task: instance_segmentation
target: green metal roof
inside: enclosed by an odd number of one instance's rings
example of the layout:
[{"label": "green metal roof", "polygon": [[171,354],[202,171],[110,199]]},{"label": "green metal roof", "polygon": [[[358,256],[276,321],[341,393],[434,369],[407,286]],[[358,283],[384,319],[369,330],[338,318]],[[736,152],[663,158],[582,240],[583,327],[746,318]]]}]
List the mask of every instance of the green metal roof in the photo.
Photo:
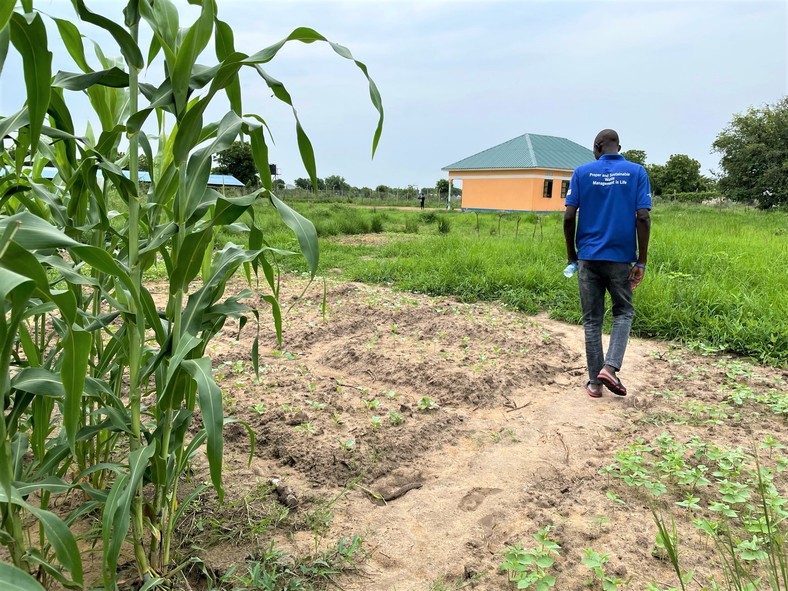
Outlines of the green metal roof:
[{"label": "green metal roof", "polygon": [[499,169],[518,169],[539,168],[573,170],[580,165],[593,161],[594,156],[592,151],[568,139],[552,136],[532,134],[525,134],[449,165],[441,169],[445,171]]}]

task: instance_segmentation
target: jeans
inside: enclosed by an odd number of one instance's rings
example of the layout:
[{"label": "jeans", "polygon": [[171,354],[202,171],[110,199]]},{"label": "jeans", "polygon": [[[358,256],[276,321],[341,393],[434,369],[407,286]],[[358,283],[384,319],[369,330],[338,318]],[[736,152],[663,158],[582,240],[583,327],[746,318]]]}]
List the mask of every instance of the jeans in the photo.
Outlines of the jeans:
[{"label": "jeans", "polygon": [[[579,260],[578,279],[585,338],[585,345],[589,379],[592,384],[598,383],[597,376],[604,365],[608,364],[617,370],[621,369],[634,313],[632,298],[632,288],[628,279],[631,264],[606,261]],[[613,323],[606,357],[603,352],[602,331],[605,309],[605,291],[610,293],[612,303]]]}]

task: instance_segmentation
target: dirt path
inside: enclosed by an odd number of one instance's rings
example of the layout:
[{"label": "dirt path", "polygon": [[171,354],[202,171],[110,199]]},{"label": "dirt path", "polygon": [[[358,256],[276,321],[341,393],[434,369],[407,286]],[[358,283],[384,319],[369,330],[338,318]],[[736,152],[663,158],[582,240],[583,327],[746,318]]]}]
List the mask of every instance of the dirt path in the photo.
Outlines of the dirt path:
[{"label": "dirt path", "polygon": [[[731,423],[685,422],[687,401],[719,402],[732,365],[742,368],[737,378],[762,391],[784,388],[788,372],[751,366],[731,359],[700,357],[668,343],[633,339],[621,375],[631,395],[592,400],[581,390],[585,380],[582,329],[542,317],[529,317],[493,304],[471,304],[355,283],[329,283],[325,318],[317,288],[286,317],[284,353],[276,353],[270,329],[260,347],[264,364],[259,384],[251,376],[248,353],[253,331],[246,327],[240,337],[228,326],[212,350],[215,370],[225,390],[228,411],[251,425],[258,438],[251,467],[246,464],[249,442],[243,427],[229,424],[225,434],[230,498],[241,499],[276,476],[293,489],[302,501],[289,517],[300,524],[289,534],[269,533],[295,552],[308,553],[314,544],[315,530],[303,524],[323,499],[337,499],[330,507],[331,526],[318,542],[326,548],[342,536],[361,535],[368,554],[358,573],[340,578],[342,590],[429,591],[438,579],[483,590],[506,589],[499,551],[507,544],[533,545],[532,535],[548,524],[562,548],[556,568],[560,589],[581,589],[589,571],[580,562],[584,547],[611,554],[607,571],[629,581],[628,589],[644,589],[647,581],[676,582],[669,564],[652,557],[656,529],[647,508],[636,499],[624,504],[612,500],[624,494],[597,471],[612,461],[616,451],[640,437],[650,439],[665,431],[686,438],[696,435],[727,446],[753,446],[766,433],[785,440],[783,419],[743,414]],[[224,543],[204,551],[205,561],[220,573],[246,556],[253,541],[244,539],[240,547]],[[695,541],[684,552],[701,577],[709,573],[710,546]],[[287,301],[300,291],[301,281],[290,278],[285,288]],[[396,498],[381,506],[365,490]],[[266,543],[268,532],[255,542]]]},{"label": "dirt path", "polygon": [[[353,498],[346,504],[344,518],[364,531],[367,543],[375,549],[369,564],[376,589],[424,590],[438,577],[455,580],[490,571],[491,562],[501,561],[497,554],[505,545],[529,539],[541,526],[562,522],[579,525],[581,536],[592,531],[592,518],[610,512],[601,506],[605,499],[598,491],[601,478],[595,474],[626,422],[620,411],[639,402],[639,395],[624,400],[608,395],[601,400],[592,400],[581,392],[582,375],[575,371],[547,377],[548,385],[526,383],[510,392],[510,398],[523,408],[515,411],[506,407],[474,410],[464,419],[461,432],[437,452],[422,462],[418,471],[426,484],[388,506],[371,509],[363,498]],[[634,340],[629,351],[628,384],[633,392],[651,391],[645,371],[656,344]],[[572,359],[581,359],[583,350],[582,329],[539,317],[535,329],[547,332],[567,350]],[[622,543],[613,566],[623,575],[632,550]],[[562,545],[579,562],[581,541],[567,537]],[[343,584],[346,589],[369,589],[369,581]],[[500,588],[500,578],[488,576],[487,588]],[[639,554],[648,553],[649,547],[644,544]]]}]

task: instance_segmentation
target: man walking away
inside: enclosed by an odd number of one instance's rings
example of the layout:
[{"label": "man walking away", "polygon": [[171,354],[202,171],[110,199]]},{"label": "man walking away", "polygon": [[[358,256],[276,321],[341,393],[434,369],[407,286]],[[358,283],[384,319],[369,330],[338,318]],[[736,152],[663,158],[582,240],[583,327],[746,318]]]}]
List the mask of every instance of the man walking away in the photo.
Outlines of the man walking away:
[{"label": "man walking away", "polygon": [[[647,173],[641,165],[627,161],[621,154],[618,133],[607,128],[598,134],[594,142],[595,161],[581,166],[574,171],[566,197],[564,228],[568,261],[578,263],[578,278],[589,380],[584,388],[590,397],[602,397],[602,386],[621,397],[628,393],[617,374],[622,366],[634,313],[631,293],[642,281],[645,273],[650,232],[651,191]],[[611,295],[613,323],[606,357],[603,350],[602,337],[606,292]]]}]

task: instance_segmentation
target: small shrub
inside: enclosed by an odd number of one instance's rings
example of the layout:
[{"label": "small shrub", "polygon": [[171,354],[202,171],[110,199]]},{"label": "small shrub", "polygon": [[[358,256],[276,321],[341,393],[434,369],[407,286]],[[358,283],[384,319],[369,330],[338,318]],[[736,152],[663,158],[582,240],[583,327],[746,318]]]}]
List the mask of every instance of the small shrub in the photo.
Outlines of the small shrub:
[{"label": "small shrub", "polygon": [[433,211],[428,211],[430,212],[425,212],[420,215],[422,222],[427,224],[431,224],[436,222],[438,218],[437,214]]},{"label": "small shrub", "polygon": [[382,233],[384,230],[382,217],[378,214],[375,214],[371,219],[370,225],[370,229],[372,233]]},{"label": "small shrub", "polygon": [[330,219],[326,220],[318,220],[314,222],[317,234],[320,237],[324,237],[335,236],[341,233],[339,226],[335,219]]},{"label": "small shrub", "polygon": [[339,221],[339,226],[341,234],[349,235],[364,234],[370,233],[371,229],[371,225],[370,220],[361,216],[357,211],[349,211]]},{"label": "small shrub", "polygon": [[450,223],[447,217],[442,216],[438,218],[438,232],[441,234],[448,234],[450,231]]}]

